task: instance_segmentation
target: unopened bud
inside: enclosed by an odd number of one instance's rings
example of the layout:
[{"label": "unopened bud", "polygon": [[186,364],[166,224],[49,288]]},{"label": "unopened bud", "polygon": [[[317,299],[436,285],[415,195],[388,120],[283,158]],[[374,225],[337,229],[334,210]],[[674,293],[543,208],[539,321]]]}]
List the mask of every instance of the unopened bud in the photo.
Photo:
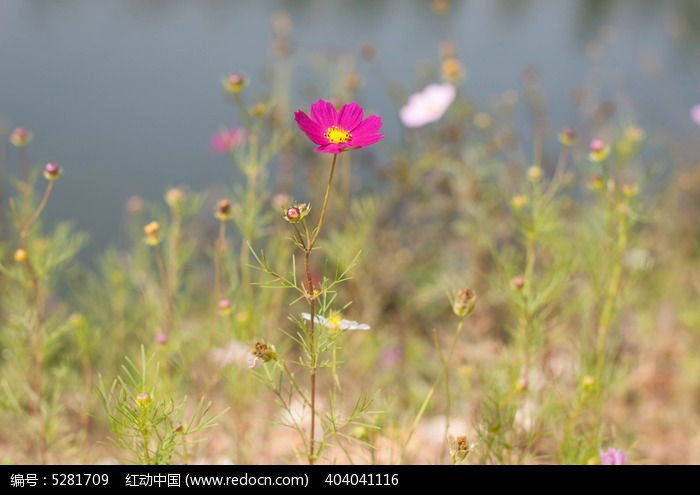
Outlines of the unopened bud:
[{"label": "unopened bud", "polygon": [[53,163],[47,163],[44,168],[44,176],[47,180],[52,181],[56,180],[61,175],[62,171],[60,167]]},{"label": "unopened bud", "polygon": [[591,142],[589,154],[589,159],[594,162],[601,162],[605,160],[609,155],[610,151],[610,147],[603,141],[599,139],[596,139]]},{"label": "unopened bud", "polygon": [[574,144],[575,138],[575,132],[570,128],[565,128],[559,133],[558,137],[559,141],[563,146],[569,147]]},{"label": "unopened bud", "polygon": [[14,261],[18,263],[22,263],[26,261],[28,257],[27,251],[25,249],[19,248],[14,253]]},{"label": "unopened bud", "polygon": [[241,92],[248,84],[248,80],[243,76],[239,74],[232,74],[225,78],[222,82],[225,90],[230,93],[235,94]]},{"label": "unopened bud", "polygon": [[231,313],[233,305],[229,299],[221,299],[218,303],[218,310],[221,315],[227,315]]},{"label": "unopened bud", "polygon": [[143,392],[138,394],[135,399],[138,405],[144,408],[148,407],[151,404],[152,400],[152,396],[148,393]]},{"label": "unopened bud", "polygon": [[222,221],[228,221],[231,217],[231,206],[230,201],[226,199],[221,199],[223,200],[218,201],[217,206],[215,213],[216,218]]},{"label": "unopened bud", "polygon": [[465,288],[457,291],[453,305],[453,312],[458,316],[462,318],[469,316],[474,310],[476,302],[476,295],[470,288]]},{"label": "unopened bud", "polygon": [[10,136],[10,143],[16,147],[26,147],[33,138],[32,133],[26,129],[22,128],[15,128],[12,132]]}]

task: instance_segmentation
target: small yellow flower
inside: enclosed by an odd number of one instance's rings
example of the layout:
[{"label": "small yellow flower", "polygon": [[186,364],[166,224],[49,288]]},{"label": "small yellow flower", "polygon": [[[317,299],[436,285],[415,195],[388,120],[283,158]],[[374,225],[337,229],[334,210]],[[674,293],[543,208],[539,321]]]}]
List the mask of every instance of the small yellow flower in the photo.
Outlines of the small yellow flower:
[{"label": "small yellow flower", "polygon": [[535,182],[541,178],[542,174],[543,173],[541,168],[537,165],[530,166],[527,172],[528,177],[531,181]]},{"label": "small yellow flower", "polygon": [[267,113],[269,109],[267,105],[265,103],[259,102],[252,106],[249,111],[252,116],[257,117],[261,117],[267,114]]},{"label": "small yellow flower", "polygon": [[646,136],[644,130],[637,126],[631,125],[626,127],[624,131],[624,138],[629,141],[633,143],[637,143],[643,140]]},{"label": "small yellow flower", "polygon": [[27,251],[25,249],[19,248],[14,253],[14,261],[18,263],[22,263],[26,261],[28,257]]},{"label": "small yellow flower", "polygon": [[158,222],[153,221],[144,226],[145,240],[146,244],[153,246],[155,246],[159,244],[161,240],[160,231],[160,226]]},{"label": "small yellow flower", "polygon": [[624,184],[622,187],[622,191],[625,196],[628,197],[636,196],[639,192],[639,187],[635,184]]},{"label": "small yellow flower", "polygon": [[445,59],[442,63],[441,68],[442,79],[453,84],[456,84],[464,80],[466,76],[466,72],[463,66],[459,60],[455,58],[450,57]]}]

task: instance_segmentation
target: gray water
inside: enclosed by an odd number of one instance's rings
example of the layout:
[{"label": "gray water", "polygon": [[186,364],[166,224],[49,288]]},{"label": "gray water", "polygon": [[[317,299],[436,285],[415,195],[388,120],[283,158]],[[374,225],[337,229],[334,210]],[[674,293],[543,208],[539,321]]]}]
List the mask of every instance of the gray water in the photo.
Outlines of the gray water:
[{"label": "gray water", "polygon": [[[292,106],[306,110],[312,101],[303,89],[315,79],[314,55],[358,52],[363,44],[373,44],[380,72],[367,72],[361,94],[365,107],[385,118],[383,149],[388,151],[399,142],[401,129],[386,87],[397,84],[408,92],[418,89],[416,67],[425,62],[437,63],[440,44],[451,40],[469,74],[464,89],[476,102],[518,87],[525,67],[536,67],[551,110],[551,124],[556,129],[572,124],[576,110],[571,97],[572,90],[591,80],[592,68],[591,48],[602,42],[606,46],[599,64],[598,96],[622,101],[625,112],[650,133],[659,131],[691,138],[700,129],[689,119],[689,108],[700,100],[700,1],[638,0],[613,1],[535,0],[453,0],[449,16],[434,16],[428,0],[290,0],[286,1],[244,0],[0,0],[0,123],[5,137],[12,127],[28,127],[35,133],[29,156],[36,167],[53,160],[65,169],[47,212],[47,220],[70,219],[91,237],[90,251],[95,253],[118,238],[126,199],[133,194],[158,201],[169,186],[185,185],[199,191],[231,180],[231,166],[225,157],[211,154],[207,140],[219,127],[238,125],[234,110],[224,97],[220,80],[234,71],[250,76],[252,92],[270,60],[271,18],[274,12],[288,12],[292,22],[294,84],[291,90]],[[17,167],[15,149],[5,149],[5,169]]]}]

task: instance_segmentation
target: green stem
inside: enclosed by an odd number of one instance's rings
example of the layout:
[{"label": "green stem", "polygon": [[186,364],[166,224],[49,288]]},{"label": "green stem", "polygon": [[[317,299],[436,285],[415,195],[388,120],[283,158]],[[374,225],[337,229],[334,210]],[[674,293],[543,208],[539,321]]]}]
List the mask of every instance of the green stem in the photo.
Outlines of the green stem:
[{"label": "green stem", "polygon": [[167,335],[169,335],[170,331],[172,315],[172,295],[167,272],[163,260],[162,254],[158,246],[155,246],[155,252],[156,262],[164,295],[164,305],[163,332]]},{"label": "green stem", "polygon": [[216,242],[214,266],[214,291],[215,301],[218,302],[221,298],[222,291],[221,288],[221,265],[223,253],[225,246],[225,238],[226,222],[221,219],[219,226],[219,234]]},{"label": "green stem", "polygon": [[596,386],[599,387],[602,376],[605,358],[605,347],[609,326],[610,326],[619,289],[622,275],[622,254],[626,248],[627,240],[627,229],[625,213],[617,211],[617,240],[615,248],[615,257],[604,305],[600,317],[598,326],[596,352]]},{"label": "green stem", "polygon": [[331,186],[332,182],[337,158],[338,154],[334,154],[333,157],[328,181],[323,204],[320,218],[319,223],[315,230],[313,238],[308,248],[310,250],[313,248],[319,236],[322,227],[324,222],[327,206],[330,194]]},{"label": "green stem", "polygon": [[54,181],[50,180],[48,183],[43,196],[37,208],[32,216],[26,223],[21,230],[20,234],[23,239],[27,236],[28,232],[33,225],[38,219],[46,205],[54,185]]},{"label": "green stem", "polygon": [[[433,337],[442,365],[440,372],[433,383],[409,429],[405,444],[408,445],[420,422],[430,402],[441,379],[445,376],[446,382],[449,382],[448,372],[449,364],[454,352],[463,326],[464,318],[461,318],[455,332],[447,358],[445,359],[439,349],[439,345],[437,337],[437,332],[433,331]],[[449,384],[446,383],[447,407],[445,415],[449,415],[450,400],[449,399]],[[446,416],[446,432],[449,425],[449,417]]]},{"label": "green stem", "polygon": [[306,291],[309,304],[309,308],[310,318],[308,326],[309,344],[309,355],[311,356],[310,371],[310,396],[311,410],[308,460],[310,465],[314,464],[316,455],[314,442],[315,432],[316,402],[316,383],[317,361],[314,336],[315,302],[316,296],[313,285],[313,280],[311,274],[310,256],[314,246],[318,239],[324,222],[331,189],[334,172],[338,154],[334,154],[333,157],[319,222],[311,239],[308,229],[306,230],[307,238],[306,246],[304,252],[304,261],[307,287]]}]

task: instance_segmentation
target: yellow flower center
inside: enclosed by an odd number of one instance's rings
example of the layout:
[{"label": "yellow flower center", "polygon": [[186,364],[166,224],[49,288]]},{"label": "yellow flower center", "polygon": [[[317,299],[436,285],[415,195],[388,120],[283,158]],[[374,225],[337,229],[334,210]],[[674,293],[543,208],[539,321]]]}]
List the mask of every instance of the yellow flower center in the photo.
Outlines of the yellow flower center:
[{"label": "yellow flower center", "polygon": [[324,135],[332,143],[344,143],[348,142],[351,138],[351,133],[347,131],[336,126],[331,126],[333,127],[328,128]]}]

